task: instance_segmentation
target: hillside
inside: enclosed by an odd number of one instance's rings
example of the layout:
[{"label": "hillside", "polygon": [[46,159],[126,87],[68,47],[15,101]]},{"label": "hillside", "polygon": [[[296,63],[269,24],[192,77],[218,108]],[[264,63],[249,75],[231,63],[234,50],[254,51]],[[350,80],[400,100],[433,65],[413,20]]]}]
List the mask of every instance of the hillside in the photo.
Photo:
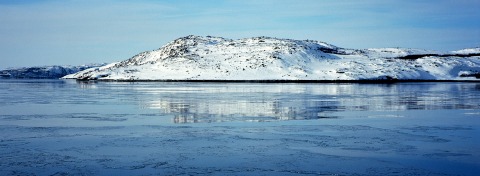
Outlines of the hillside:
[{"label": "hillside", "polygon": [[447,53],[418,49],[392,48],[362,49],[350,49],[338,47],[324,42],[309,40],[280,39],[268,37],[262,37],[248,38],[235,40],[208,36],[204,37],[191,35],[177,39],[156,50],[143,52],[125,61],[114,63],[101,67],[89,69],[63,77],[68,79],[91,80],[158,80],[162,81],[175,80],[181,81],[208,80],[214,81],[245,80],[271,80],[275,81],[290,80],[476,80],[480,75],[480,53],[478,48],[468,49]]}]

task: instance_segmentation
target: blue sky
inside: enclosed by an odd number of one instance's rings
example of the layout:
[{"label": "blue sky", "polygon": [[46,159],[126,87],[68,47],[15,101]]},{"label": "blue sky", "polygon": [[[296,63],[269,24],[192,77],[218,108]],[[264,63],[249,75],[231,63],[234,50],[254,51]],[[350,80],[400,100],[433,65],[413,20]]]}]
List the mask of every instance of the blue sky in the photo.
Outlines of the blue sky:
[{"label": "blue sky", "polygon": [[446,51],[472,47],[480,47],[480,0],[364,0],[360,1],[346,0],[163,0],[0,0],[0,68],[43,65],[66,64],[78,65],[88,63],[110,62],[124,60],[140,52],[158,48],[170,41],[190,34],[219,36],[234,39],[261,36],[269,36],[283,38],[321,40],[341,47],[354,48],[395,47],[418,48]]}]

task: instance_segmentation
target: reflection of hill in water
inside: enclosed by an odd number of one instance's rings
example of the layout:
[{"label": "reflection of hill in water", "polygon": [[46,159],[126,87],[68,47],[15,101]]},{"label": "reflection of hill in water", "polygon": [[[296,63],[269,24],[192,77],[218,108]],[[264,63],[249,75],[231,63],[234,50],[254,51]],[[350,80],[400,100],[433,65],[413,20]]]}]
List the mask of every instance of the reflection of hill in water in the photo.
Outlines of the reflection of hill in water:
[{"label": "reflection of hill in water", "polygon": [[341,108],[334,105],[327,105],[330,103],[325,103],[325,105],[321,105],[321,103],[314,103],[317,105],[312,105],[312,102],[308,105],[303,102],[298,102],[298,104],[294,104],[288,105],[279,101],[248,102],[244,100],[229,102],[220,101],[196,102],[181,102],[173,103],[166,101],[159,101],[150,103],[150,108],[156,108],[164,110],[165,113],[175,114],[175,118],[174,121],[178,123],[193,122],[233,121],[259,121],[282,120],[299,120],[306,119],[329,118],[334,118],[325,113],[327,112]]},{"label": "reflection of hill in water", "polygon": [[151,87],[136,89],[146,94],[145,108],[158,109],[163,113],[175,115],[174,122],[181,123],[234,121],[258,121],[314,119],[325,118],[336,118],[333,112],[344,111],[394,111],[440,109],[474,109],[479,108],[478,99],[463,93],[464,88],[478,90],[479,84],[473,83],[469,84],[445,83],[440,84],[432,83],[371,84],[207,84],[184,84],[180,83],[159,88]]}]

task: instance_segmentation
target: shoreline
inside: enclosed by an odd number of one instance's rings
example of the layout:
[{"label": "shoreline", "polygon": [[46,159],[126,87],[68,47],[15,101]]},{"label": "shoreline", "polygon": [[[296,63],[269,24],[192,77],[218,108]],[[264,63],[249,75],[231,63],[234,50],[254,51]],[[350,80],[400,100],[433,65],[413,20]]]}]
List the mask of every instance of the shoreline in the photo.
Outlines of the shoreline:
[{"label": "shoreline", "polygon": [[75,80],[79,82],[99,81],[100,82],[194,82],[217,83],[370,83],[374,84],[377,83],[381,84],[388,83],[386,84],[393,83],[397,83],[420,82],[467,82],[480,83],[480,80],[422,80],[416,79],[406,80],[402,79],[402,80],[398,79],[386,80],[175,80],[171,79],[161,80],[144,80],[142,79],[128,80],[104,79],[89,80],[73,79],[65,79],[68,80]]}]

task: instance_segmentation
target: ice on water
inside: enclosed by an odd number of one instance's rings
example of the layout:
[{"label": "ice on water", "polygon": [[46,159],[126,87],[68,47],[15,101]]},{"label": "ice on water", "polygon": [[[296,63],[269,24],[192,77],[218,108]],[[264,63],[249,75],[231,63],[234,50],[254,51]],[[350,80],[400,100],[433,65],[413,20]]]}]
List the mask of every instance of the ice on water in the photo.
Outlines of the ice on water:
[{"label": "ice on water", "polygon": [[230,83],[92,82],[80,82],[65,80],[0,80],[0,175],[114,175],[314,175],[474,175],[480,171],[480,141],[478,137],[480,130],[480,83],[408,83],[386,84],[264,84]]}]

